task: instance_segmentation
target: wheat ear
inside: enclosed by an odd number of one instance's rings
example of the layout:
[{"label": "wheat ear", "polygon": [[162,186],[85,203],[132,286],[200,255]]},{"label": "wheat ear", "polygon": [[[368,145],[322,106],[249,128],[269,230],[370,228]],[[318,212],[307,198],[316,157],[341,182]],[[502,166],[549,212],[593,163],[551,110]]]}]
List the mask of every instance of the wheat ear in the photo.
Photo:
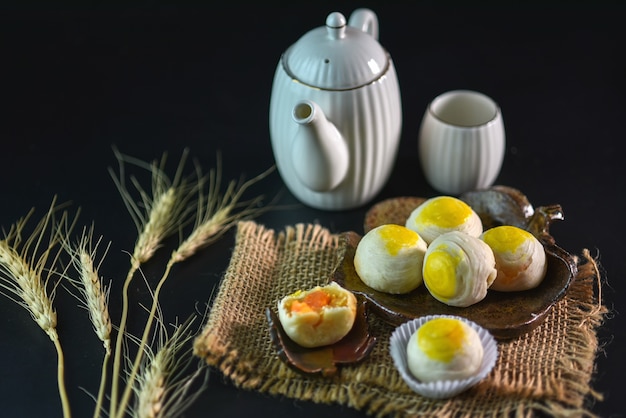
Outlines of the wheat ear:
[{"label": "wheat ear", "polygon": [[[184,151],[173,179],[169,178],[165,172],[166,153],[159,162],[148,164],[142,161],[122,154],[114,148],[119,165],[119,176],[110,170],[111,174],[121,196],[137,228],[138,235],[131,258],[131,265],[123,285],[122,294],[122,312],[115,347],[112,377],[110,417],[116,416],[118,405],[118,379],[120,370],[122,346],[129,309],[128,289],[133,278],[140,265],[150,259],[161,245],[164,239],[181,229],[187,221],[188,207],[192,189],[188,185],[187,180],[182,177],[182,173],[189,150]],[[125,167],[126,163],[145,169],[151,174],[152,186],[151,193],[146,192],[135,177],[131,175],[130,180],[139,196],[139,202],[135,201],[133,194],[127,188],[125,180]],[[127,400],[122,400],[120,410],[123,411]]]},{"label": "wheat ear", "polygon": [[100,257],[100,261],[96,261],[98,249],[101,243],[102,237],[98,238],[95,242],[93,238],[94,226],[92,225],[89,229],[83,228],[82,235],[75,245],[66,240],[63,245],[66,251],[71,257],[71,264],[78,273],[79,279],[74,279],[65,274],[69,282],[78,289],[81,296],[77,296],[82,306],[87,310],[95,332],[98,338],[102,341],[105,352],[102,363],[101,372],[101,380],[94,410],[94,418],[100,417],[106,385],[108,364],[111,353],[111,339],[112,323],[108,308],[108,303],[110,284],[104,285],[99,274],[99,269],[110,247],[109,242],[104,250],[104,254]]},{"label": "wheat ear", "polygon": [[95,332],[98,337],[102,342],[107,355],[111,355],[111,338],[112,324],[108,308],[108,303],[110,284],[104,285],[99,275],[99,269],[111,244],[108,242],[100,261],[96,261],[98,248],[101,244],[102,236],[94,242],[93,237],[94,228],[93,224],[89,229],[84,228],[79,240],[75,245],[65,244],[65,249],[71,257],[71,262],[78,273],[79,279],[72,279],[68,277],[69,281],[79,290],[81,296],[79,299],[83,306],[87,310]]},{"label": "wheat ear", "polygon": [[[244,193],[252,186],[269,175],[276,167],[271,168],[251,179],[246,181],[242,179],[238,181],[232,180],[228,183],[225,191],[221,193],[221,159],[218,154],[216,169],[211,170],[207,179],[198,173],[198,178],[202,179],[200,183],[195,222],[192,232],[188,236],[171,255],[171,262],[176,263],[181,262],[195,254],[200,249],[212,244],[237,223],[242,220],[252,218],[267,210],[269,206],[261,207],[264,196],[257,196],[248,200],[242,200]],[[208,190],[204,192],[204,183],[208,183]]]},{"label": "wheat ear", "polygon": [[136,402],[130,414],[135,418],[175,417],[182,414],[204,388],[204,384],[193,393],[191,386],[193,382],[206,368],[201,365],[190,376],[185,373],[189,366],[192,358],[191,354],[190,341],[193,336],[191,326],[197,317],[192,316],[184,323],[180,325],[174,325],[174,332],[169,336],[161,316],[159,314],[158,340],[155,352],[146,345],[146,355],[140,372],[137,377],[134,387]]},{"label": "wheat ear", "polygon": [[[58,229],[54,227],[54,213],[61,207],[56,205],[56,196],[46,214],[38,223],[28,238],[22,244],[22,235],[27,222],[34,212],[33,209],[25,216],[12,225],[9,231],[0,242],[0,292],[26,309],[37,324],[49,337],[53,343],[57,352],[57,380],[64,417],[71,417],[71,412],[64,380],[64,356],[56,328],[57,322],[57,315],[53,305],[55,294],[55,286],[49,291],[51,277],[55,274],[60,251],[54,251],[61,240]],[[67,213],[64,212],[60,221],[67,224]],[[73,227],[75,220],[68,229],[68,232]],[[44,241],[48,236],[48,243]]]},{"label": "wheat ear", "polygon": [[[196,187],[181,176],[189,151],[184,149],[174,177],[170,180],[165,171],[165,164],[168,156],[164,153],[160,161],[154,161],[150,164],[129,156],[122,154],[114,148],[115,154],[119,164],[119,175],[109,169],[110,173],[126,207],[130,214],[137,229],[138,236],[133,250],[132,257],[137,263],[142,264],[149,260],[160,246],[165,238],[180,230],[181,226],[188,220],[189,208],[188,203],[192,196],[192,190]],[[145,190],[135,176],[128,178],[133,185],[134,191],[129,190],[125,178],[125,164],[130,164],[145,170],[151,175],[151,192]],[[135,199],[134,194],[139,194],[139,199]]]}]

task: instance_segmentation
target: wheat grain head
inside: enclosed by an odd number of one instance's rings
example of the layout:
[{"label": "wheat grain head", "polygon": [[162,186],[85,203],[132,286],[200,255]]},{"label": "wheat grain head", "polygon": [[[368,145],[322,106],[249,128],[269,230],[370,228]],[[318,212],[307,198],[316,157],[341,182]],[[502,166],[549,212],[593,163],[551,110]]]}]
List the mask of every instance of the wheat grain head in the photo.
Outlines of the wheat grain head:
[{"label": "wheat grain head", "polygon": [[145,360],[140,373],[137,377],[134,388],[136,399],[131,415],[136,418],[176,417],[182,414],[204,388],[204,384],[193,392],[191,386],[194,380],[203,372],[208,371],[203,364],[191,374],[187,370],[192,359],[189,341],[194,337],[190,327],[197,317],[191,316],[184,324],[174,325],[174,332],[169,336],[162,320],[162,314],[160,313],[157,345],[154,351],[148,345],[145,349],[146,353]]},{"label": "wheat grain head", "polygon": [[[113,148],[119,164],[119,174],[109,170],[125,205],[129,212],[137,229],[138,234],[132,255],[135,260],[140,264],[145,262],[152,257],[165,238],[180,230],[189,220],[189,202],[197,186],[182,176],[188,153],[188,149],[183,152],[174,176],[170,178],[165,171],[167,153],[163,154],[161,160],[148,163],[121,153]],[[151,188],[150,193],[145,190],[135,176],[128,177],[134,189],[132,192],[126,183],[125,172],[125,164],[130,164],[148,171],[151,177]],[[138,194],[138,198],[134,198],[134,194]]]},{"label": "wheat grain head", "polygon": [[102,342],[108,356],[111,352],[111,337],[112,325],[108,307],[110,284],[103,284],[102,279],[99,274],[100,266],[106,256],[110,245],[110,241],[106,246],[103,253],[97,262],[98,250],[102,240],[102,235],[94,242],[94,225],[89,228],[83,228],[81,236],[76,243],[72,244],[67,239],[63,243],[65,250],[71,257],[71,264],[78,273],[78,279],[72,278],[69,274],[64,274],[68,281],[79,291],[80,297],[77,297],[84,308],[88,311],[95,333]]},{"label": "wheat grain head", "polygon": [[173,253],[170,260],[175,263],[181,262],[195,254],[198,250],[211,244],[222,236],[239,221],[252,218],[266,211],[268,207],[261,206],[264,196],[260,195],[247,200],[242,200],[244,193],[252,186],[270,174],[276,167],[271,168],[251,179],[246,181],[242,177],[239,181],[231,180],[224,191],[220,191],[222,174],[221,159],[218,154],[217,167],[210,171],[208,177],[198,174],[199,181],[197,206],[195,221],[192,231]]},{"label": "wheat grain head", "polygon": [[15,249],[10,246],[5,239],[0,244],[0,269],[2,273],[0,285],[7,296],[26,309],[38,325],[53,341],[58,338],[56,333],[57,317],[56,312],[53,307],[54,291],[48,294],[46,281],[42,280],[41,271],[32,268]]},{"label": "wheat grain head", "polygon": [[[34,212],[33,210],[13,224],[0,242],[0,292],[27,310],[38,325],[49,336],[52,341],[57,341],[58,337],[56,329],[57,321],[57,315],[53,305],[55,295],[56,285],[50,289],[49,283],[52,276],[58,274],[56,265],[58,261],[60,251],[54,252],[61,239],[58,230],[54,227],[55,221],[55,213],[62,205],[57,206],[55,197],[45,216],[38,222],[29,236],[23,241],[23,235],[27,223]],[[71,231],[75,221],[70,224],[67,223],[67,212],[63,212],[61,219]]]}]

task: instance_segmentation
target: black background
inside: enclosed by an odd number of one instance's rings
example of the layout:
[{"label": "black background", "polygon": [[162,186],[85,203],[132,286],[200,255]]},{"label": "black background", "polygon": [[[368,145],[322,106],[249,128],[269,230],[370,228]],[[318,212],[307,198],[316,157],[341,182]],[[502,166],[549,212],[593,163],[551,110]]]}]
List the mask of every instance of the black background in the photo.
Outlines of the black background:
[{"label": "black background", "polygon": [[[185,146],[206,172],[215,165],[217,150],[221,150],[225,179],[254,176],[274,164],[267,125],[273,74],[281,53],[309,29],[323,25],[327,14],[336,10],[348,15],[357,7],[370,7],[378,14],[381,43],[393,56],[402,93],[404,124],[400,151],[391,180],[376,200],[399,195],[436,196],[425,181],[419,167],[416,141],[420,120],[428,102],[442,92],[459,88],[479,90],[497,100],[503,112],[507,136],[505,161],[497,183],[520,188],[536,206],[560,203],[566,218],[550,229],[561,247],[579,256],[585,247],[599,258],[604,276],[602,299],[612,311],[598,333],[601,345],[591,386],[605,398],[588,406],[601,417],[623,416],[624,328],[625,215],[623,146],[626,118],[623,7],[599,3],[481,4],[428,2],[318,1],[249,5],[226,1],[218,7],[199,3],[132,2],[73,6],[26,3],[0,7],[0,223],[5,230],[34,206],[41,217],[55,195],[81,209],[80,224],[92,223],[112,246],[100,272],[113,280],[110,303],[115,321],[119,314],[121,285],[136,232],[107,170],[117,165],[111,148],[114,144],[123,152],[149,162],[168,151],[172,171]],[[56,353],[48,338],[35,324],[24,309],[0,297],[0,403],[5,417],[61,417],[56,381]],[[56,298],[60,337],[66,353],[66,380],[75,417],[92,416],[93,402],[84,392],[96,392],[102,351],[85,314],[61,287]],[[280,417],[363,416],[348,407],[318,405],[234,389],[217,371],[212,371],[208,388],[184,416],[236,417],[257,414]],[[184,318],[207,302],[227,265],[234,243],[233,232],[179,268],[166,286],[162,303],[167,319]],[[281,193],[279,204],[291,208],[268,212],[256,220],[276,230],[300,222],[317,222],[335,232],[361,229],[365,208],[339,212],[318,211],[298,204],[275,173],[251,190],[251,195]],[[131,288],[131,298],[148,297],[140,279]],[[144,271],[149,281],[156,279],[160,268],[157,260]]]}]

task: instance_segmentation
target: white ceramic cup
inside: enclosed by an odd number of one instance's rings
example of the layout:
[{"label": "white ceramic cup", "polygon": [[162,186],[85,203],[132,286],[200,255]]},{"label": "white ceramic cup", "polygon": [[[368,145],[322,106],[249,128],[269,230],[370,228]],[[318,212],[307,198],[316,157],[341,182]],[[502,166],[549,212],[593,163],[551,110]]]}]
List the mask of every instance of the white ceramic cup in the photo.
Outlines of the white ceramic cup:
[{"label": "white ceramic cup", "polygon": [[493,184],[500,171],[504,157],[505,145],[505,132],[501,110],[495,101],[481,93],[469,90],[455,90],[441,94],[430,103],[423,117],[419,132],[418,145],[419,157],[424,175],[433,188],[445,194],[456,195],[472,190],[487,188]]}]

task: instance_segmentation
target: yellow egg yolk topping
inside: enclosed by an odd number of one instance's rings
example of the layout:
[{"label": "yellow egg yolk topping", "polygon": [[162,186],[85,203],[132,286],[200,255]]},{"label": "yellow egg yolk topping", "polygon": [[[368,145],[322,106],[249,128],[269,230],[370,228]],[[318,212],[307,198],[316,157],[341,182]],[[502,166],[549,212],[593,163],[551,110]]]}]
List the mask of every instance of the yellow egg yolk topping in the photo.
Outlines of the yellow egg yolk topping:
[{"label": "yellow egg yolk topping", "polygon": [[451,254],[445,246],[440,246],[430,253],[424,262],[423,271],[423,277],[430,291],[436,294],[441,298],[446,299],[452,298],[455,295],[457,286],[456,275],[456,270],[459,263],[462,259],[462,255],[460,252],[455,255]]},{"label": "yellow egg yolk topping", "polygon": [[326,292],[322,290],[316,290],[311,292],[310,292],[303,298],[299,300],[297,299],[293,300],[291,304],[291,312],[294,313],[319,312],[325,307],[332,303],[332,297]]},{"label": "yellow egg yolk topping", "polygon": [[416,232],[402,226],[393,224],[385,225],[380,229],[379,234],[385,245],[385,247],[390,255],[397,255],[399,251],[403,248],[415,246],[418,242],[419,236]]},{"label": "yellow egg yolk topping", "polygon": [[487,230],[483,235],[483,239],[494,251],[503,252],[514,252],[526,241],[533,238],[531,233],[515,226],[504,225]]},{"label": "yellow egg yolk topping", "polygon": [[446,196],[441,196],[430,201],[416,218],[416,222],[426,224],[431,224],[446,228],[453,228],[463,224],[472,214],[472,210],[469,205],[457,198]]},{"label": "yellow egg yolk topping", "polygon": [[466,337],[466,333],[464,328],[459,320],[451,318],[436,318],[427,322],[420,327],[417,332],[417,343],[422,352],[431,359],[446,363],[450,362],[458,352],[462,350]]}]

